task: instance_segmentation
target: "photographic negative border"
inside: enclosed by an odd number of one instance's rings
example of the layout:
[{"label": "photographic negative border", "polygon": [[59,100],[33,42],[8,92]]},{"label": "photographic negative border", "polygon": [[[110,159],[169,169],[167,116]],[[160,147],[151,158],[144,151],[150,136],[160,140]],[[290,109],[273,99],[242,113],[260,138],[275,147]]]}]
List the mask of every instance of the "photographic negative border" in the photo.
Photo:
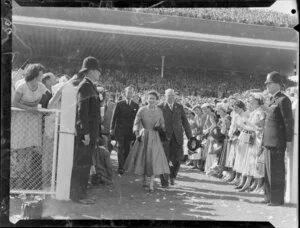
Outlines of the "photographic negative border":
[{"label": "photographic negative border", "polygon": [[[12,52],[12,30],[8,22],[5,29],[1,45],[2,47],[1,60],[1,146],[1,203],[0,222],[1,226],[13,226],[9,221],[9,187],[10,165],[10,117],[11,113],[10,109],[11,105],[11,73],[13,53]],[[153,226],[160,227],[171,226],[188,227],[192,226],[215,227],[274,227],[268,222],[245,222],[223,221],[182,221],[148,220],[139,221],[135,220],[85,220],[71,220],[67,221],[63,220],[32,220],[24,221],[17,222],[16,226],[47,226],[51,225],[56,226],[106,226],[110,227],[117,226],[125,227],[130,226],[137,226],[141,227],[148,226]],[[273,4],[275,0],[266,0],[262,1],[256,0],[246,0],[242,1],[236,0],[229,1],[221,0],[207,0],[201,1],[193,0],[187,1],[183,0],[179,1],[172,0],[162,1],[131,1],[127,0],[121,1],[117,1],[111,0],[112,7],[151,7],[159,5],[162,7],[267,7]],[[64,7],[102,7],[99,0],[85,0],[73,1],[69,0],[65,1],[61,0],[16,0],[21,6],[40,6],[47,7],[51,6]],[[12,4],[11,0],[3,0],[1,3],[1,19],[11,23],[12,17]],[[299,24],[295,28],[299,33]],[[299,13],[299,4],[297,7]],[[2,26],[2,33],[4,28]]]}]

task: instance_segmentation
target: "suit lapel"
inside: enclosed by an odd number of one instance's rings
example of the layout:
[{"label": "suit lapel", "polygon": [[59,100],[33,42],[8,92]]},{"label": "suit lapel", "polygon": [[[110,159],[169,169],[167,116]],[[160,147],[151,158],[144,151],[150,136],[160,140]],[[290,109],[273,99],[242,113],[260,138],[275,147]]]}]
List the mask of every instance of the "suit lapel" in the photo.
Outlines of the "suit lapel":
[{"label": "suit lapel", "polygon": [[175,113],[176,108],[177,110],[177,106],[175,102],[174,101],[172,114],[174,115]]},{"label": "suit lapel", "polygon": [[164,108],[170,112],[172,113],[172,111],[166,101],[164,104]]},{"label": "suit lapel", "polygon": [[271,100],[269,106],[273,105],[276,101],[276,100],[279,96],[280,98],[281,92],[277,93]]}]

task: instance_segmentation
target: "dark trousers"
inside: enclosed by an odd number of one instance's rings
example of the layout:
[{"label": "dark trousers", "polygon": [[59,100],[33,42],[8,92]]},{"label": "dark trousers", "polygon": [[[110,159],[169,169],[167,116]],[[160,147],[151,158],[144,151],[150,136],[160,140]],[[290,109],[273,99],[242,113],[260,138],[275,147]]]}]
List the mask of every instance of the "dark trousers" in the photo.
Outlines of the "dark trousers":
[{"label": "dark trousers", "polygon": [[177,176],[183,156],[183,152],[182,145],[180,145],[178,144],[174,134],[173,134],[170,141],[164,143],[164,148],[165,152],[168,162],[171,161],[173,166],[170,166],[169,164],[170,171],[170,175],[166,174],[160,175],[161,183],[163,185],[168,185],[168,177],[173,178],[175,179]]},{"label": "dark trousers", "polygon": [[90,171],[90,170],[92,163],[92,156],[94,152],[96,143],[96,140],[92,139],[91,138],[90,144],[89,146],[85,146],[82,141],[83,140],[83,136],[76,136],[75,139],[75,146],[74,151],[73,166],[71,178],[71,185],[70,198],[75,201],[80,200],[86,198],[87,193],[87,189]]},{"label": "dark trousers", "polygon": [[280,203],[280,204],[284,203],[285,178],[285,165],[284,161],[285,153],[285,149],[271,148],[265,148],[264,150],[265,162],[265,200],[269,201],[271,203]]},{"label": "dark trousers", "polygon": [[130,146],[132,142],[132,138],[128,136],[124,135],[122,135],[118,137],[118,170],[121,171],[119,170],[123,171],[124,169],[123,167],[130,150]]},{"label": "dark trousers", "polygon": [[102,133],[102,137],[103,135],[105,139],[105,146],[110,153],[111,153],[111,152],[113,148],[113,147],[110,142],[111,142],[111,135],[108,133]]}]

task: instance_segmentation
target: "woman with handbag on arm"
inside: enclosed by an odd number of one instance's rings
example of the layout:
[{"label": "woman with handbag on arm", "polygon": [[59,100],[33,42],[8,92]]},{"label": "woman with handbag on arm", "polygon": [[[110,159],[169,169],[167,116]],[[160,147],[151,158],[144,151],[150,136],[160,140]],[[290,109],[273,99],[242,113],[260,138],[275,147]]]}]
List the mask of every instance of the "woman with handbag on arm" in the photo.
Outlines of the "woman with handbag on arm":
[{"label": "woman with handbag on arm", "polygon": [[220,118],[218,125],[220,126],[220,132],[224,137],[222,148],[222,150],[218,163],[219,166],[222,171],[226,169],[225,166],[228,156],[228,146],[227,148],[228,142],[228,133],[230,126],[231,122],[231,118],[229,114],[227,114],[227,105],[224,103],[218,103],[216,106],[217,113],[219,114]]},{"label": "woman with handbag on arm", "polygon": [[[258,93],[251,93],[250,96],[250,105],[252,110],[253,110],[250,114],[250,118],[246,123],[244,128],[251,132],[249,143],[249,149],[247,155],[244,160],[242,176],[247,178],[245,183],[239,191],[243,192],[247,190],[253,190],[257,193],[261,193],[263,185],[262,183],[264,174],[263,170],[258,165],[260,162],[262,156],[260,154],[262,143],[262,137],[265,120],[266,115],[261,107],[263,104],[263,96]],[[252,181],[254,183],[251,185]]]},{"label": "woman with handbag on arm", "polygon": [[[124,167],[127,172],[132,172],[138,175],[143,176],[143,187],[148,188],[150,192],[154,192],[154,176],[162,174],[170,174],[169,166],[164,150],[162,143],[165,137],[164,132],[165,125],[162,110],[156,106],[159,99],[159,94],[155,91],[150,91],[148,94],[148,105],[140,108],[136,116],[134,123],[133,130],[137,138],[125,162]],[[149,179],[149,184],[147,180],[147,179]]]}]

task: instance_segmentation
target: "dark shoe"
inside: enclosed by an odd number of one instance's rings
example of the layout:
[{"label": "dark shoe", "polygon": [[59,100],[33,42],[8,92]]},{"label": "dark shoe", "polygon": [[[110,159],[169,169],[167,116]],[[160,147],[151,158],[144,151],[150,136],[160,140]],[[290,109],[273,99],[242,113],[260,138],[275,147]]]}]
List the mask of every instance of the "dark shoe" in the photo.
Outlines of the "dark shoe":
[{"label": "dark shoe", "polygon": [[271,206],[282,206],[284,204],[282,203],[269,203],[266,205]]},{"label": "dark shoe", "polygon": [[248,190],[250,188],[248,187],[244,187],[241,189],[237,191],[240,192],[244,192]]},{"label": "dark shoe", "polygon": [[95,201],[94,200],[84,199],[80,199],[82,200],[74,201],[80,204],[88,205],[93,204],[95,204]]},{"label": "dark shoe", "polygon": [[173,185],[175,184],[175,178],[170,178],[170,184]]},{"label": "dark shoe", "polygon": [[165,183],[161,185],[162,188],[166,188],[169,187],[169,183]]},{"label": "dark shoe", "polygon": [[224,182],[229,183],[233,181],[235,177],[233,176],[231,177],[227,180]]},{"label": "dark shoe", "polygon": [[264,204],[269,204],[270,202],[271,201],[267,200],[263,199],[265,200],[259,201],[259,203]]},{"label": "dark shoe", "polygon": [[121,175],[125,174],[124,173],[124,170],[118,170],[118,174]]},{"label": "dark shoe", "polygon": [[237,186],[235,187],[233,188],[235,189],[242,189],[243,186]]}]

